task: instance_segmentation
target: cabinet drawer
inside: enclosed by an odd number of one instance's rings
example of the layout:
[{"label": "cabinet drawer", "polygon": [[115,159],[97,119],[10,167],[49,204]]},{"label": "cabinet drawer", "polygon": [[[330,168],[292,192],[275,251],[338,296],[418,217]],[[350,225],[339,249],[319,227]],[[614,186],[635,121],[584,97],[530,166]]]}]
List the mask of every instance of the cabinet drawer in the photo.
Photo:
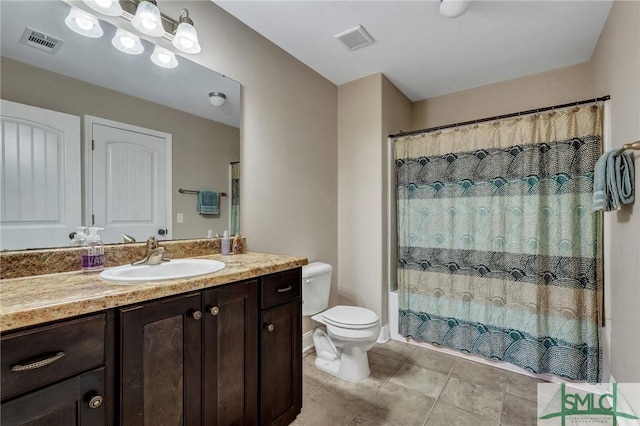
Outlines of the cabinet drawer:
[{"label": "cabinet drawer", "polygon": [[72,376],[76,374],[104,364],[105,329],[106,321],[105,314],[100,314],[1,336],[1,347],[0,389],[2,400],[19,394]]},{"label": "cabinet drawer", "polygon": [[278,305],[301,296],[301,267],[295,269],[281,272],[263,277],[262,281],[262,296],[261,300],[262,308],[266,308]]}]

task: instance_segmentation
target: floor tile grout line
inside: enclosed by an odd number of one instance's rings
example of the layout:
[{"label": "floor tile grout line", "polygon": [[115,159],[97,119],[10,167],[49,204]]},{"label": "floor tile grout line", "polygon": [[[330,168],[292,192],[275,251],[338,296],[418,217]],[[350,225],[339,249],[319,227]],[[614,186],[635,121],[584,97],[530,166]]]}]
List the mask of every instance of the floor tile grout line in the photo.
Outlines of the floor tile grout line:
[{"label": "floor tile grout line", "polygon": [[423,426],[425,426],[431,415],[435,406],[439,400],[442,393],[447,384],[448,383],[453,371],[456,366],[458,362],[458,358],[456,356],[454,359],[454,363],[451,368],[447,376],[447,378],[442,388],[435,399],[434,403],[428,413],[423,423]]}]

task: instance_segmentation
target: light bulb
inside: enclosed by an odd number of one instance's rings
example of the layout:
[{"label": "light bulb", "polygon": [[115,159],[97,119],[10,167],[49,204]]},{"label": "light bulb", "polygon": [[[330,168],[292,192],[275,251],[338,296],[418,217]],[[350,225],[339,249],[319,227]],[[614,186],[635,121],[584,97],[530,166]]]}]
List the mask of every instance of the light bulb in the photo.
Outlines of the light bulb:
[{"label": "light bulb", "polygon": [[96,17],[89,14],[76,8],[72,7],[68,15],[65,19],[65,25],[73,31],[83,36],[94,38],[98,38],[103,35],[103,31]]},{"label": "light bulb", "polygon": [[94,27],[94,23],[89,19],[88,19],[84,16],[79,16],[75,18],[75,20],[76,24],[82,29],[86,31],[90,30]]},{"label": "light bulb", "polygon": [[195,29],[192,24],[185,22],[181,22],[178,27],[175,34],[174,38],[172,41],[173,46],[182,51],[186,53],[191,53],[193,54],[201,52],[201,47],[199,43],[197,33]]},{"label": "light bulb", "polygon": [[86,5],[100,13],[110,16],[120,16],[122,13],[122,9],[118,0],[83,0]]},{"label": "light bulb", "polygon": [[112,45],[117,49],[125,53],[130,54],[136,55],[142,53],[144,49],[139,37],[131,33],[120,28],[119,27],[112,41]]},{"label": "light bulb", "polygon": [[162,37],[165,32],[162,25],[160,12],[156,5],[147,0],[144,0],[139,3],[134,17],[131,23],[136,29],[144,34],[156,37]]},{"label": "light bulb", "polygon": [[135,44],[135,43],[134,39],[128,36],[124,36],[120,38],[120,42],[127,48],[132,48]]},{"label": "light bulb", "polygon": [[170,51],[159,46],[155,46],[154,50],[150,58],[153,63],[161,67],[166,68],[174,68],[178,66],[178,62],[173,52]]}]

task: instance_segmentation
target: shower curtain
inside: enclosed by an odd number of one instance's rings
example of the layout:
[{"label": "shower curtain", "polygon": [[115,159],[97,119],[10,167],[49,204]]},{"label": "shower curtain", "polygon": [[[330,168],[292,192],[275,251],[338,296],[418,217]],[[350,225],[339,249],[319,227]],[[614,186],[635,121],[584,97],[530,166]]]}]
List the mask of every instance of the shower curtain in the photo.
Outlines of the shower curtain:
[{"label": "shower curtain", "polygon": [[591,211],[594,166],[602,151],[602,106],[588,105],[396,139],[394,145],[397,180],[399,331],[403,336],[514,364],[535,373],[549,373],[571,380],[598,382],[600,378],[600,355],[598,333],[603,275],[601,248],[602,214]]}]

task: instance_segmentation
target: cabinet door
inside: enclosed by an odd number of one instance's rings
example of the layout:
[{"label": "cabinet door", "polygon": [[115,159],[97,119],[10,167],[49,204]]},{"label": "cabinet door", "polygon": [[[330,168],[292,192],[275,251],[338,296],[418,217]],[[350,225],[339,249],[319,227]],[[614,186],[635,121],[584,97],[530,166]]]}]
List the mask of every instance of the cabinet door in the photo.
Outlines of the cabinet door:
[{"label": "cabinet door", "polygon": [[94,426],[107,425],[106,414],[106,404],[103,399],[105,394],[105,368],[100,368],[66,380],[37,391],[32,392],[23,396],[2,404],[1,412],[2,424],[9,426],[19,425],[38,426],[47,426],[51,425],[62,426]]},{"label": "cabinet door", "polygon": [[261,352],[261,413],[262,425],[289,425],[300,412],[302,404],[302,387],[301,364],[302,355],[301,340],[301,299],[295,299],[283,304],[262,311]]},{"label": "cabinet door", "polygon": [[203,387],[204,425],[257,425],[257,347],[258,343],[257,328],[257,281],[249,281],[209,290],[204,293],[205,318],[204,327],[204,358]]},{"label": "cabinet door", "polygon": [[202,330],[201,293],[192,293],[120,310],[121,338],[121,420],[123,425],[201,425],[201,364]]}]

